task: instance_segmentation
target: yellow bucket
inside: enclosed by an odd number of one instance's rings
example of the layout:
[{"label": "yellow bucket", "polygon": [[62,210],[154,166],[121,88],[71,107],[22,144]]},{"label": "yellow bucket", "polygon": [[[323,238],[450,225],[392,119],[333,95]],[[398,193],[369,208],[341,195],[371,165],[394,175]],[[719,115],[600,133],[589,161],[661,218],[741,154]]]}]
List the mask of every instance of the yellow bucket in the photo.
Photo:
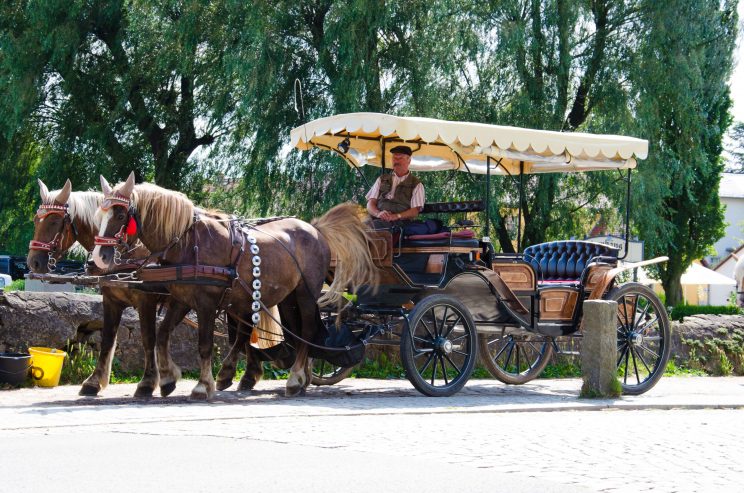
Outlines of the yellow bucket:
[{"label": "yellow bucket", "polygon": [[31,356],[31,375],[35,384],[42,387],[56,387],[59,383],[61,373],[66,352],[52,348],[42,347],[29,347],[28,351]]}]

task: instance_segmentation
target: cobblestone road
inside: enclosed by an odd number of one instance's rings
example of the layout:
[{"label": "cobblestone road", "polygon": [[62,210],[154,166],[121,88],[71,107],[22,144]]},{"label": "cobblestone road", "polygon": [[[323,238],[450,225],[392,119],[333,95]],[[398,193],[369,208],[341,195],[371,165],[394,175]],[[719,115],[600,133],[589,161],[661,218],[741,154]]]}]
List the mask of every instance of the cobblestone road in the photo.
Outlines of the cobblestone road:
[{"label": "cobblestone road", "polygon": [[[461,395],[446,399],[423,398],[410,391],[407,382],[349,381],[334,388],[311,390],[306,397],[294,401],[277,397],[281,383],[263,382],[261,391],[248,395],[224,392],[215,404],[188,404],[180,397],[134,405],[126,396],[134,387],[117,386],[107,390],[109,397],[89,400],[74,398],[74,389],[58,389],[44,396],[43,390],[28,391],[0,404],[0,451],[11,454],[13,438],[105,433],[158,437],[192,437],[204,441],[225,439],[245,443],[298,447],[308,451],[332,451],[356,457],[386,456],[403,460],[414,457],[433,468],[411,472],[423,476],[438,468],[455,467],[457,471],[492,472],[498,477],[531,478],[559,486],[556,491],[742,491],[744,483],[744,379],[666,379],[648,395],[616,401],[586,401],[576,399],[577,381],[538,381],[533,386],[507,387],[491,382],[478,382]],[[493,484],[489,491],[510,491]],[[191,387],[180,384],[181,393]]]}]

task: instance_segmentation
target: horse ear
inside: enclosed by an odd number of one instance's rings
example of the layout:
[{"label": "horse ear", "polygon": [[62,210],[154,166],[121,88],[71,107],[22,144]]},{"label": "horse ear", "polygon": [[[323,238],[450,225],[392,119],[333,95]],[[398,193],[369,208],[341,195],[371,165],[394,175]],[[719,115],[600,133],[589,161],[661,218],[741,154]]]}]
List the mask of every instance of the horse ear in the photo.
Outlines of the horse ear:
[{"label": "horse ear", "polygon": [[734,259],[738,261],[740,258],[737,254],[732,252],[731,254]]},{"label": "horse ear", "polygon": [[71,183],[68,178],[64,186],[55,199],[58,204],[63,205],[67,203],[71,192],[71,187],[72,187]]},{"label": "horse ear", "polygon": [[48,194],[49,192],[47,187],[43,182],[41,179],[37,179],[40,189],[40,194],[42,202],[43,203],[47,203],[48,201]]},{"label": "horse ear", "polygon": [[105,196],[109,196],[111,195],[113,191],[110,185],[103,175],[100,175],[100,182],[102,191],[104,195]]},{"label": "horse ear", "polygon": [[135,177],[134,172],[131,172],[123,186],[117,191],[117,193],[127,198],[130,198],[135,184]]}]

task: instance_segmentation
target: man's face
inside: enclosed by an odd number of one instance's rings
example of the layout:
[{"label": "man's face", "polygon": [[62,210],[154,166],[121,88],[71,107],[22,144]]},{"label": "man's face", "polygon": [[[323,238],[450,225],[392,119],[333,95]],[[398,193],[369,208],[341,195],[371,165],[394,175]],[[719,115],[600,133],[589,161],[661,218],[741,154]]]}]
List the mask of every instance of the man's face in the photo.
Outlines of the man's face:
[{"label": "man's face", "polygon": [[409,168],[411,160],[411,156],[401,153],[392,153],[394,171],[398,176],[402,176],[408,173]]}]

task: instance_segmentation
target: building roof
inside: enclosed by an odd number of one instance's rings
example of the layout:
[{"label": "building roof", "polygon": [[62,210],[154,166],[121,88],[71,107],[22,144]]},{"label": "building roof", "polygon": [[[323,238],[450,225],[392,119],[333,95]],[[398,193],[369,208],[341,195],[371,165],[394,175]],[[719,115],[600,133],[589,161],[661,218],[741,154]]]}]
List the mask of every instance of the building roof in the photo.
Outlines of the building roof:
[{"label": "building roof", "polygon": [[721,179],[719,190],[719,196],[729,198],[744,198],[744,174],[736,173],[723,173]]}]

